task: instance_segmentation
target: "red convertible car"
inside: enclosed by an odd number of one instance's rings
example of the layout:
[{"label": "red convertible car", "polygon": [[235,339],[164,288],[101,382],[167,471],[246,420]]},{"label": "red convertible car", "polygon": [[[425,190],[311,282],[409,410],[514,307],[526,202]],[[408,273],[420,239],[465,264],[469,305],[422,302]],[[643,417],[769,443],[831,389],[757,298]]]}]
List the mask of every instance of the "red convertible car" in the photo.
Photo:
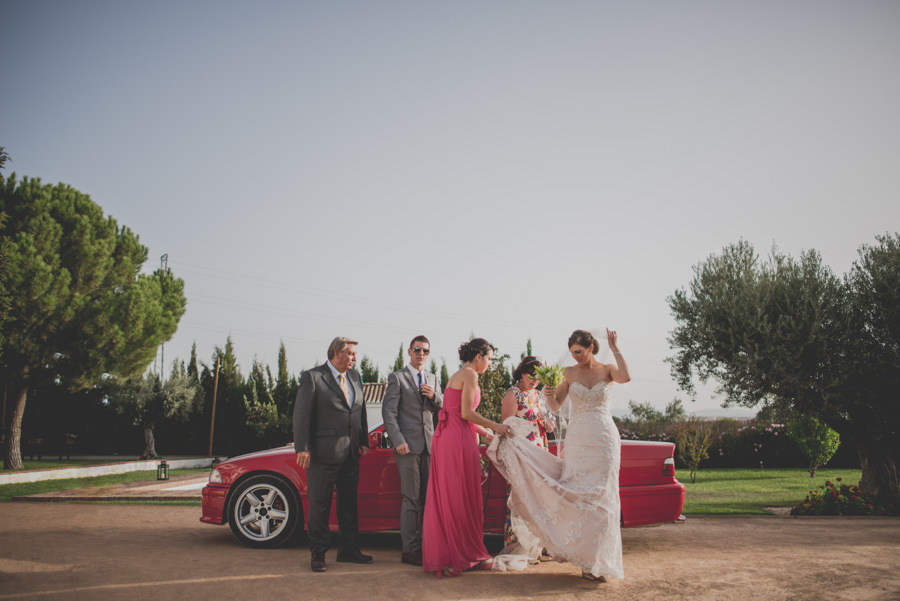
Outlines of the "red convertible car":
[{"label": "red convertible car", "polygon": [[[232,458],[215,466],[202,493],[202,522],[220,525],[228,522],[235,537],[249,547],[266,548],[277,547],[290,539],[299,528],[304,529],[307,512],[306,473],[298,467],[292,445]],[[673,454],[675,446],[669,443],[623,440],[621,450],[620,491],[623,527],[631,527],[684,521],[681,515],[684,501],[685,487],[675,479]],[[358,492],[359,527],[363,531],[398,530],[401,500],[399,475],[394,452],[379,420],[370,430],[370,452],[361,459]],[[483,480],[484,510],[484,529],[490,533],[502,533],[505,519],[507,483],[493,465]],[[335,530],[337,525],[333,504],[331,522]],[[480,446],[483,457],[488,446]]]}]

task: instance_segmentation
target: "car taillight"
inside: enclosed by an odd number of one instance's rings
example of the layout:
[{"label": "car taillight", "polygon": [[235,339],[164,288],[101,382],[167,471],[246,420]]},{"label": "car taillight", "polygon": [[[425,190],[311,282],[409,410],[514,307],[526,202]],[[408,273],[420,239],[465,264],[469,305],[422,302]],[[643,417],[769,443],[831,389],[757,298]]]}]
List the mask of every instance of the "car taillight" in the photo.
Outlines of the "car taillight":
[{"label": "car taillight", "polygon": [[675,477],[675,466],[674,459],[670,457],[670,458],[665,459],[662,469],[662,477]]}]

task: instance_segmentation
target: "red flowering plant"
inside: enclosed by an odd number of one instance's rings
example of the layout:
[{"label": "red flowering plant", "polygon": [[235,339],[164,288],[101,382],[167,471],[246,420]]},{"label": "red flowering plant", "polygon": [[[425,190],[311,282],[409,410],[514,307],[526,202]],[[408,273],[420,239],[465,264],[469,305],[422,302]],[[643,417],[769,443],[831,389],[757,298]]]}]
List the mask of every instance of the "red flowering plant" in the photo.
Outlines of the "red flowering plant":
[{"label": "red flowering plant", "polygon": [[896,509],[893,505],[883,506],[877,504],[873,496],[869,493],[861,491],[858,486],[853,486],[842,483],[839,477],[835,483],[828,481],[817,490],[810,491],[804,500],[790,510],[791,516],[810,516],[823,515],[846,516],[869,516],[896,515]]}]

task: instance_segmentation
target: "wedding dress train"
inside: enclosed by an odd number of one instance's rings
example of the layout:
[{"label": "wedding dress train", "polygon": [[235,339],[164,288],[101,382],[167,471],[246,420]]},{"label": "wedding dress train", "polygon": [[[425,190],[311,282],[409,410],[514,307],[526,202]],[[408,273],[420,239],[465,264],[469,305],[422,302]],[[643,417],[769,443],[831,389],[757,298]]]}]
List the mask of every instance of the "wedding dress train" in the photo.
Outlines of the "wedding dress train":
[{"label": "wedding dress train", "polygon": [[496,437],[486,453],[511,485],[509,504],[513,518],[512,526],[519,538],[519,549],[496,557],[494,563],[495,569],[523,569],[536,558],[544,546],[559,561],[568,561],[595,577],[624,578],[620,524],[620,503],[618,481],[620,461],[620,436],[609,410],[609,391],[613,384],[601,382],[590,389],[575,381],[568,389],[574,413],[565,439],[563,456],[559,458],[527,441],[524,436],[530,429],[530,424],[519,418],[511,417],[504,421],[517,434],[512,437]]}]

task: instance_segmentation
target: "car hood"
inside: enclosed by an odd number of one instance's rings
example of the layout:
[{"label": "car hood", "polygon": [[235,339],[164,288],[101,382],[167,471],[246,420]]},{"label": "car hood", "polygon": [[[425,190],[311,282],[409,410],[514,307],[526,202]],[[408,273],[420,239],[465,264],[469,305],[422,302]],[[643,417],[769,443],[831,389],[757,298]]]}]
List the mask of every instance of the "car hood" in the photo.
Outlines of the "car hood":
[{"label": "car hood", "polygon": [[292,444],[281,447],[277,447],[272,449],[267,449],[229,458],[221,463],[230,463],[244,461],[244,460],[281,455],[294,455],[293,444]]}]

